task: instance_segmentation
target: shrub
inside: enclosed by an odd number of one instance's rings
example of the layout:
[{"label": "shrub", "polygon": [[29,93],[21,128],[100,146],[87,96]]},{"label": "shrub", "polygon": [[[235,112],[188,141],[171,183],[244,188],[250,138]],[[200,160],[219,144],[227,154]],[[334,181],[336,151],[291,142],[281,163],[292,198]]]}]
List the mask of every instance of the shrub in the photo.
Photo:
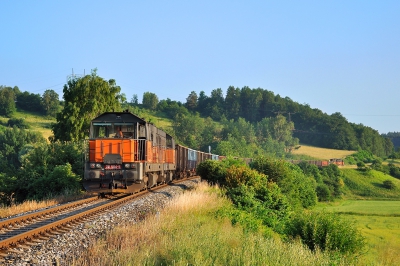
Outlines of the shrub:
[{"label": "shrub", "polygon": [[385,180],[384,182],[383,180],[383,186],[386,188],[391,190],[396,188],[396,186],[393,181],[389,180]]},{"label": "shrub", "polygon": [[360,253],[365,244],[364,238],[353,223],[343,219],[336,214],[323,212],[299,212],[290,220],[286,227],[286,234],[293,238],[300,238],[304,244],[314,251],[318,249],[323,251],[338,252],[344,254],[355,254]]},{"label": "shrub", "polygon": [[308,208],[316,205],[317,197],[315,190],[315,180],[312,178],[305,175],[300,167],[291,163],[281,160],[271,158],[262,157],[255,159],[252,163],[250,167],[268,176],[268,180],[277,183],[283,193],[287,198],[293,208]]},{"label": "shrub", "polygon": [[11,127],[15,126],[21,129],[29,129],[30,127],[24,119],[20,118],[10,118],[7,123],[7,126]]},{"label": "shrub", "polygon": [[220,161],[208,160],[206,160],[198,165],[196,172],[199,174],[202,179],[207,181],[210,184],[215,184],[224,185],[225,183],[226,168],[222,165]]},{"label": "shrub", "polygon": [[328,201],[332,199],[329,187],[325,184],[318,184],[316,188],[316,190],[317,196],[319,201]]}]

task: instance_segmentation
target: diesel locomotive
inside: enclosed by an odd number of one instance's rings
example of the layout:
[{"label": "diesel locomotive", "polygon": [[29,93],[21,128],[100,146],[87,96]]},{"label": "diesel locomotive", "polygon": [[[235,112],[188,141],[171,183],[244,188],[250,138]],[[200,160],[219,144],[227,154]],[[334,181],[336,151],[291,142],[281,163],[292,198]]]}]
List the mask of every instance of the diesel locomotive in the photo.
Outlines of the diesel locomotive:
[{"label": "diesel locomotive", "polygon": [[218,161],[220,156],[191,149],[175,143],[174,138],[161,129],[128,111],[121,112],[105,112],[91,121],[85,155],[83,186],[87,191],[99,193],[99,195],[117,193],[135,193],[161,184],[170,182],[175,179],[180,179],[196,175],[196,168],[199,163],[208,159]]}]

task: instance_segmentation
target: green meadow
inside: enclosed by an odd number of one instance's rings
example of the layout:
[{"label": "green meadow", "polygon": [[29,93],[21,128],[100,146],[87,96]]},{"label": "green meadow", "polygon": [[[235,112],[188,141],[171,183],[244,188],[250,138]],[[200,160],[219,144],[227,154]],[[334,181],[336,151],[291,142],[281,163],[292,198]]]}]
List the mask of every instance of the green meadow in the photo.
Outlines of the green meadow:
[{"label": "green meadow", "polygon": [[345,217],[350,221],[355,223],[366,239],[367,245],[364,256],[360,259],[361,265],[400,265],[400,201],[388,201],[366,200],[346,200],[333,204],[322,204],[318,207],[336,213]]}]

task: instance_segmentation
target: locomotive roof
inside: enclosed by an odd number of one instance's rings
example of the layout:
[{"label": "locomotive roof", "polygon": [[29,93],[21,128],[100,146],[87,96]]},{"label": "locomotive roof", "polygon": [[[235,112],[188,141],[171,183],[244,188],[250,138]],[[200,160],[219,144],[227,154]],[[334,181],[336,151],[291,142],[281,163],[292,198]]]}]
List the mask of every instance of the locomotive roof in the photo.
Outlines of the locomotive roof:
[{"label": "locomotive roof", "polygon": [[131,123],[139,123],[143,124],[148,122],[142,119],[128,111],[123,111],[125,112],[106,112],[93,119],[92,122],[100,122],[98,123],[105,122],[112,122]]}]

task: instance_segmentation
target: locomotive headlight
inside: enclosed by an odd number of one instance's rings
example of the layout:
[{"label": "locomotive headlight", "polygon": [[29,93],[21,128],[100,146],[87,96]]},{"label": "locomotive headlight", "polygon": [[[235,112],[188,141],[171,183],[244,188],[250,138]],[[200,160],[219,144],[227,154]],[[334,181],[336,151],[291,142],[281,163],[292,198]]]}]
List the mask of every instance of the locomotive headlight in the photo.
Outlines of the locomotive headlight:
[{"label": "locomotive headlight", "polygon": [[125,168],[129,169],[131,166],[129,163],[126,163],[125,166]]},{"label": "locomotive headlight", "polygon": [[96,168],[101,168],[101,164],[97,163],[96,166]]}]

